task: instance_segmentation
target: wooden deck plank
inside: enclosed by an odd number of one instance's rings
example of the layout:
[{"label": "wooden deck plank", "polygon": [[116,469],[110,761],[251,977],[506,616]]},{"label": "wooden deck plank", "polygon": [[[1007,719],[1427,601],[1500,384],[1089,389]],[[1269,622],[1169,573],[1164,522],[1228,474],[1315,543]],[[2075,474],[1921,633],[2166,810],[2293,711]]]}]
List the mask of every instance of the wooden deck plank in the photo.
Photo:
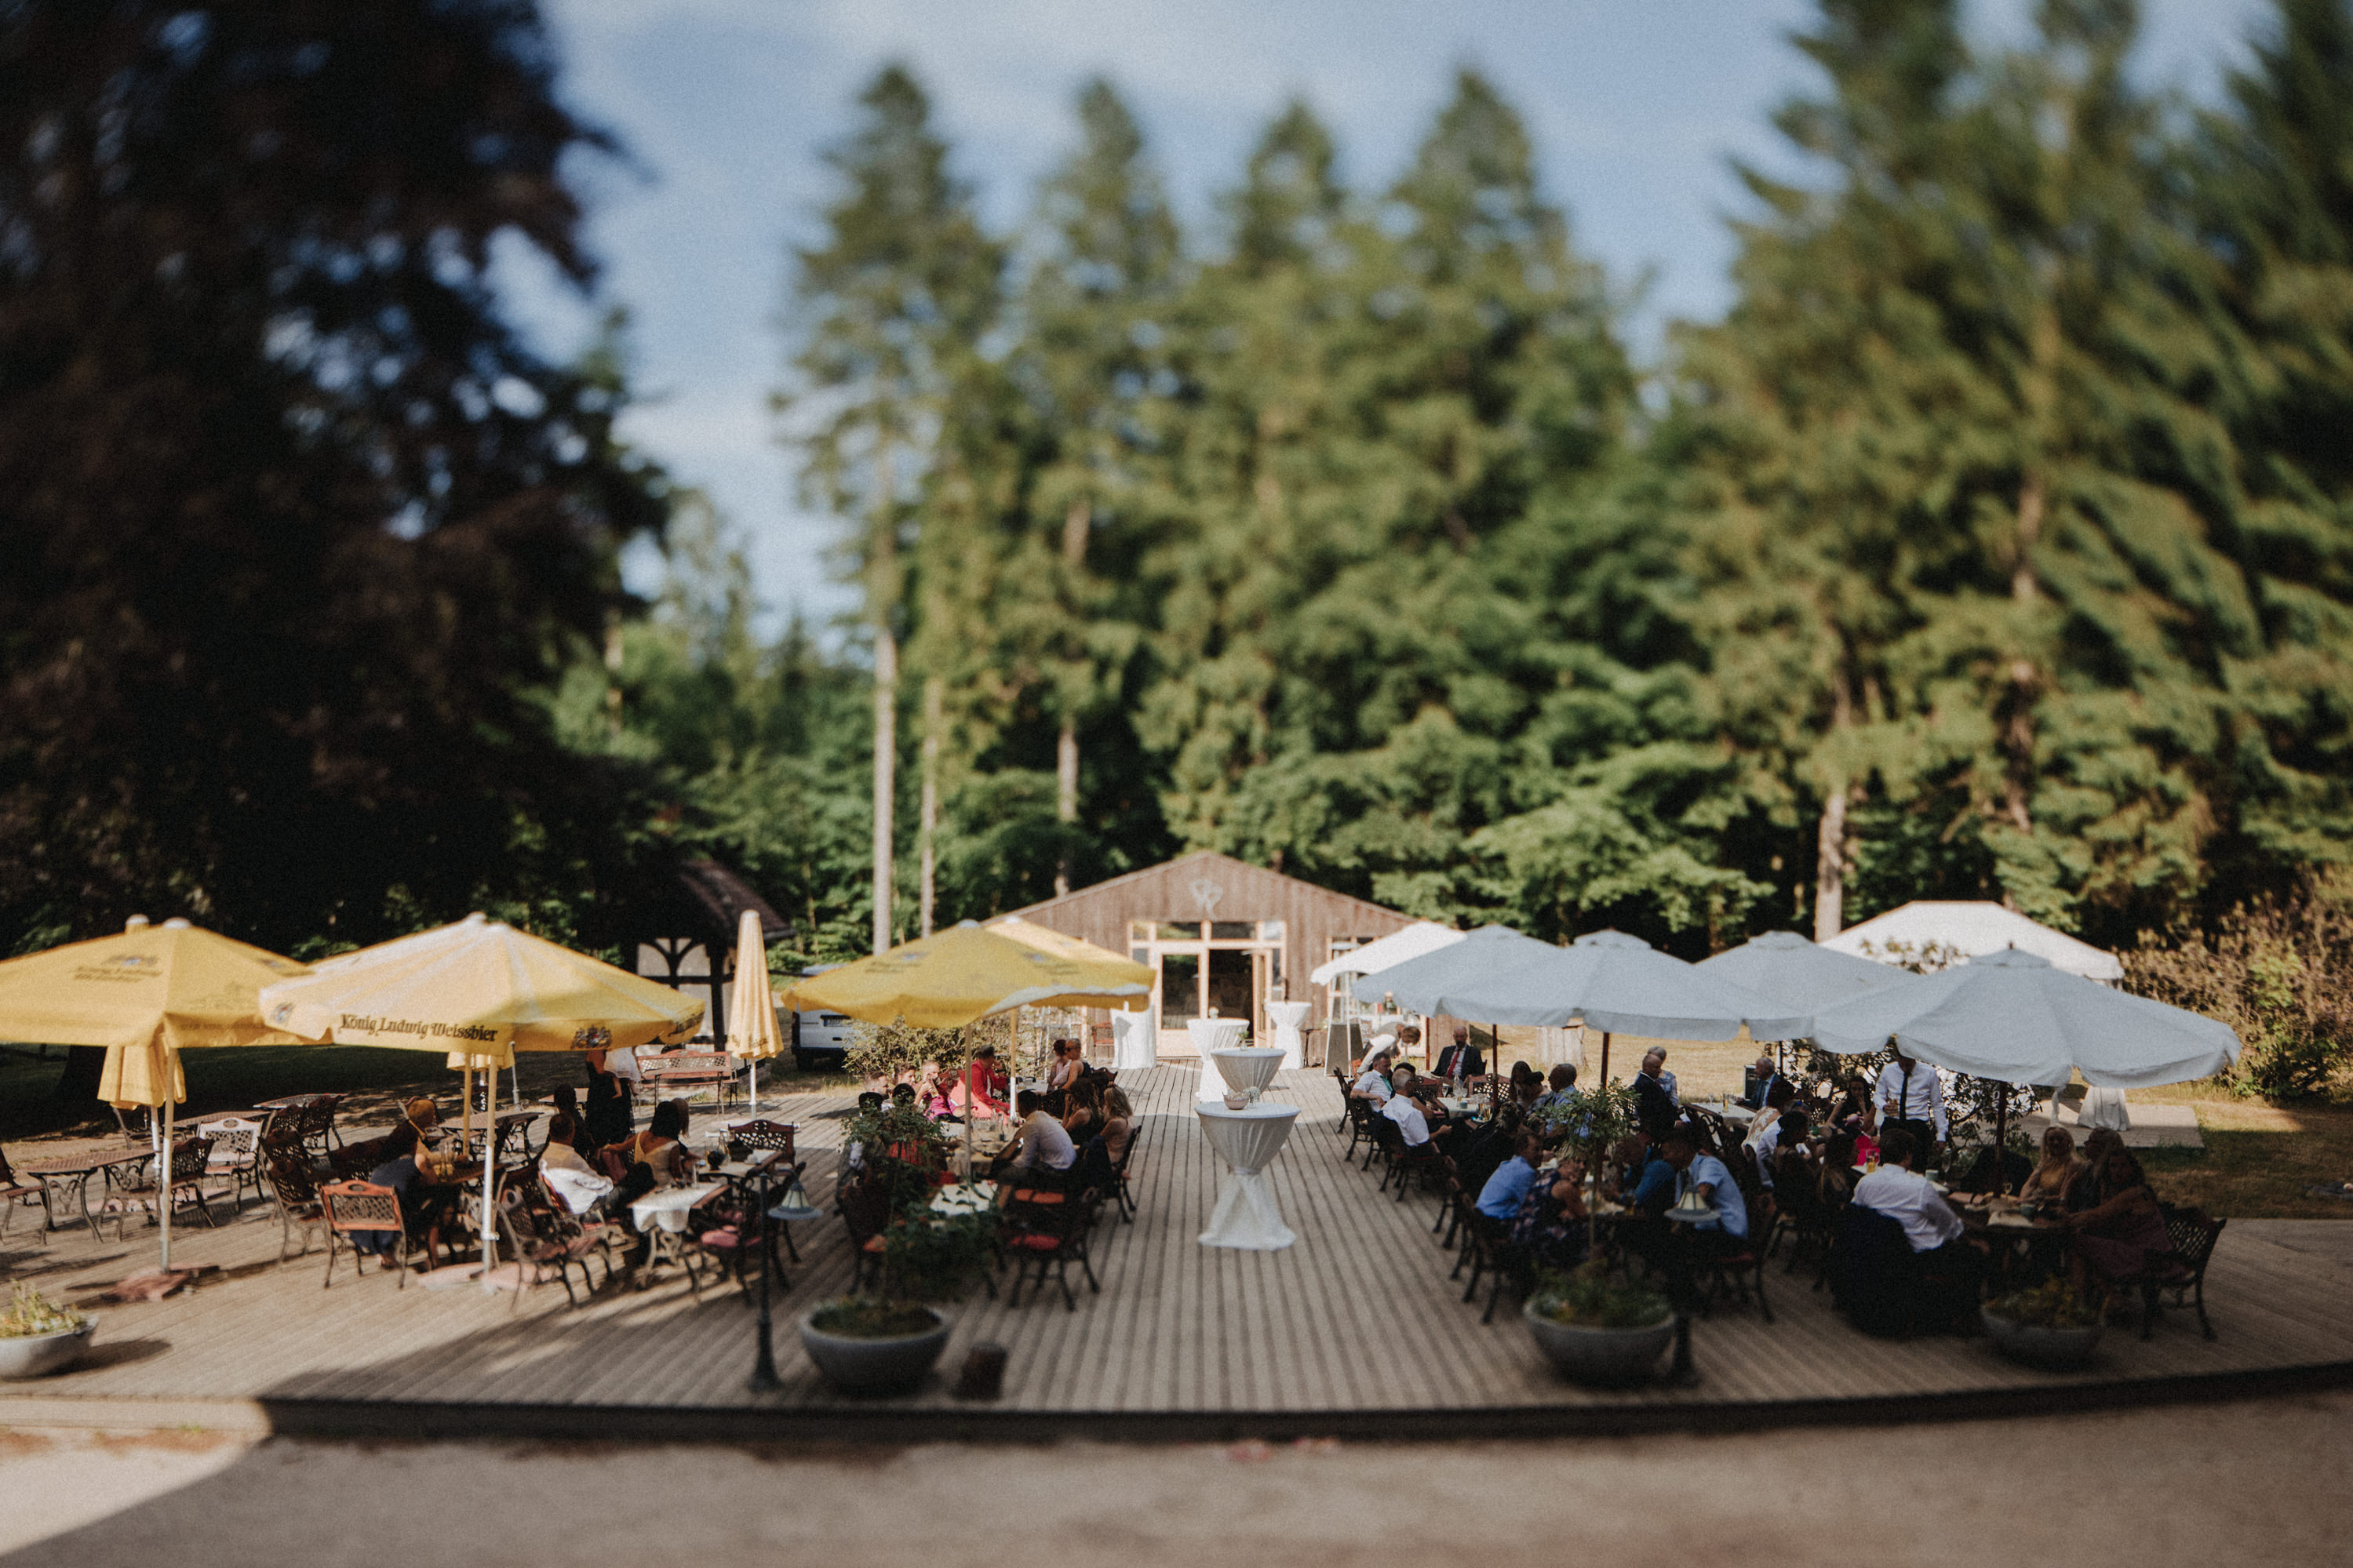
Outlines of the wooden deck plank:
[{"label": "wooden deck plank", "polygon": [[[1341,1160],[1338,1088],[1323,1073],[1285,1074],[1275,1092],[1303,1107],[1291,1141],[1268,1173],[1299,1244],[1279,1254],[1238,1254],[1197,1244],[1223,1173],[1190,1110],[1194,1070],[1176,1067],[1126,1077],[1138,1110],[1138,1222],[1106,1217],[1096,1233],[1100,1296],[1075,1283],[1075,1312],[1051,1289],[1015,1309],[979,1298],[956,1310],[957,1329],[940,1377],[912,1403],[942,1409],[965,1347],[993,1338],[1010,1350],[1004,1408],[1060,1411],[1352,1410],[1883,1398],[2065,1384],[1999,1360],[1980,1341],[1870,1341],[1837,1320],[1807,1268],[1767,1275],[1776,1321],[1729,1305],[1694,1327],[1701,1388],[1594,1394],[1559,1383],[1542,1366],[1507,1308],[1488,1326],[1446,1273],[1453,1259],[1430,1229],[1434,1198],[1377,1193],[1378,1174]],[[853,1258],[834,1218],[798,1226],[802,1261],[776,1308],[781,1395],[748,1394],[754,1319],[730,1283],[708,1286],[700,1303],[676,1280],[645,1292],[603,1291],[577,1312],[547,1283],[520,1306],[467,1287],[435,1291],[339,1269],[334,1289],[320,1290],[321,1253],[276,1265],[277,1223],[254,1207],[232,1223],[174,1232],[174,1259],[222,1268],[195,1292],[163,1302],[101,1307],[100,1353],[88,1369],[44,1382],[41,1394],[126,1399],[254,1396],[628,1406],[834,1405],[793,1339],[797,1314],[845,1288]],[[2209,1276],[2208,1302],[2221,1339],[2203,1341],[2193,1313],[2168,1311],[2150,1342],[2119,1330],[2102,1347],[2103,1372],[2155,1378],[2353,1361],[2353,1268],[2328,1258],[2226,1231]],[[69,1296],[150,1265],[153,1232],[121,1244],[63,1233],[44,1248],[18,1229],[9,1237],[5,1265]],[[848,1095],[797,1097],[778,1117],[797,1123],[813,1203],[829,1207]]]}]

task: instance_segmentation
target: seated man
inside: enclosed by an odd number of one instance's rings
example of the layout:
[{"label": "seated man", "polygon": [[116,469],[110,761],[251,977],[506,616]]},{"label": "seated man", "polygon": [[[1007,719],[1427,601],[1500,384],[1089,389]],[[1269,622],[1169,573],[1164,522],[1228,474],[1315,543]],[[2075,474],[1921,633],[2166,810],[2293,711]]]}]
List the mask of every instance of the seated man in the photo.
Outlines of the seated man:
[{"label": "seated man", "polygon": [[1417,1072],[1409,1066],[1398,1066],[1391,1079],[1393,1092],[1381,1108],[1380,1114],[1398,1127],[1408,1152],[1435,1152],[1424,1149],[1432,1140],[1426,1111],[1417,1094]]},{"label": "seated man", "polygon": [[1457,1024],[1452,1033],[1452,1044],[1441,1053],[1434,1068],[1435,1075],[1442,1079],[1467,1079],[1484,1077],[1485,1068],[1482,1053],[1471,1044],[1468,1026]]},{"label": "seated man", "polygon": [[1350,1089],[1351,1099],[1368,1100],[1377,1110],[1390,1099],[1392,1092],[1389,1077],[1394,1058],[1393,1051],[1383,1048],[1366,1059],[1363,1070]]},{"label": "seated man", "polygon": [[1727,1253],[1739,1250],[1746,1245],[1749,1228],[1746,1200],[1729,1168],[1715,1155],[1699,1152],[1696,1137],[1686,1126],[1679,1126],[1663,1140],[1659,1152],[1667,1163],[1682,1175],[1682,1184],[1690,1197],[1715,1209],[1717,1218],[1691,1226],[1693,1239],[1701,1253]]},{"label": "seated man", "polygon": [[1474,1206],[1479,1215],[1500,1223],[1509,1223],[1518,1212],[1521,1203],[1536,1180],[1536,1163],[1541,1156],[1541,1142],[1533,1131],[1524,1130],[1516,1136],[1513,1155],[1500,1165],[1482,1185]]},{"label": "seated man", "polygon": [[566,1112],[559,1110],[552,1118],[547,1142],[540,1161],[542,1175],[548,1188],[575,1216],[585,1215],[615,1189],[615,1182],[591,1165],[576,1150],[577,1125]]},{"label": "seated man", "polygon": [[[1777,1082],[1767,1093],[1766,1105],[1756,1118],[1746,1144],[1768,1192],[1772,1186],[1772,1173],[1786,1129],[1784,1123],[1796,1094],[1794,1086],[1784,1080]],[[1801,1110],[1799,1117],[1801,1138],[1805,1121]]]},{"label": "seated man", "polygon": [[1572,1064],[1563,1063],[1553,1066],[1546,1077],[1546,1089],[1537,1099],[1531,1110],[1539,1110],[1562,1103],[1576,1085],[1578,1069]]},{"label": "seated man", "polygon": [[1014,1142],[997,1157],[993,1169],[1018,1173],[1042,1185],[1058,1185],[1074,1167],[1078,1151],[1061,1123],[1044,1110],[1042,1098],[1037,1091],[1024,1089],[1016,1097],[1015,1109],[1023,1119]]},{"label": "seated man", "polygon": [[1964,1224],[1930,1181],[1911,1169],[1920,1153],[1913,1132],[1898,1126],[1883,1130],[1880,1151],[1881,1167],[1858,1180],[1850,1201],[1900,1223],[1928,1289],[1926,1307],[1935,1327],[1960,1326],[1966,1315],[1974,1311],[1986,1261],[1981,1250],[1966,1240]]}]

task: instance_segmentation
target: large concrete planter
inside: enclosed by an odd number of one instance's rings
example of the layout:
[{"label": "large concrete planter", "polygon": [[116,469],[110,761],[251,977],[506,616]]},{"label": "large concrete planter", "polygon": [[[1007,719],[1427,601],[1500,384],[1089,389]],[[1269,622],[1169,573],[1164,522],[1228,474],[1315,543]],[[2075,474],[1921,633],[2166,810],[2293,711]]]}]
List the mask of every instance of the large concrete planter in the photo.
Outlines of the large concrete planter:
[{"label": "large concrete planter", "polygon": [[1674,1320],[1671,1312],[1656,1323],[1629,1328],[1597,1328],[1563,1324],[1537,1311],[1535,1300],[1523,1306],[1523,1317],[1540,1352],[1566,1379],[1588,1386],[1626,1386],[1646,1381],[1654,1374],[1661,1356],[1673,1342]]},{"label": "large concrete planter", "polygon": [[846,1394],[878,1394],[910,1391],[922,1382],[945,1347],[953,1325],[941,1313],[930,1312],[937,1326],[923,1333],[889,1339],[854,1338],[823,1332],[813,1326],[813,1318],[821,1307],[802,1315],[798,1321],[799,1335],[808,1358],[833,1389]]},{"label": "large concrete planter", "polygon": [[20,1381],[42,1376],[71,1365],[85,1353],[95,1332],[94,1320],[76,1329],[62,1330],[41,1335],[0,1338],[0,1381]]},{"label": "large concrete planter", "polygon": [[2097,1323],[2075,1327],[2049,1327],[2023,1323],[1995,1315],[1989,1308],[1980,1307],[1980,1318],[1989,1342],[2004,1355],[2027,1366],[2050,1371],[2077,1371],[2088,1363],[2103,1336],[2103,1326]]}]

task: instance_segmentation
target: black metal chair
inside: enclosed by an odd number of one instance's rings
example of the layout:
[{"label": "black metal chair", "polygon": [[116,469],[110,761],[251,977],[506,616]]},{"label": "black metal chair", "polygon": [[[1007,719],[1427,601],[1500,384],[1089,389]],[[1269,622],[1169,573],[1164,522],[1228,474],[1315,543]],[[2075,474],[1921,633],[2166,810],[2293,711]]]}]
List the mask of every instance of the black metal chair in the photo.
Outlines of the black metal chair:
[{"label": "black metal chair", "polygon": [[2160,1211],[2172,1246],[2170,1251],[2154,1258],[2144,1273],[2116,1281],[2118,1288],[2137,1289],[2142,1298],[2141,1338],[2148,1339],[2168,1294],[2176,1310],[2194,1305],[2204,1338],[2217,1339],[2203,1301],[2203,1284],[2207,1268],[2228,1218],[2211,1217],[2196,1207],[2159,1204]]}]

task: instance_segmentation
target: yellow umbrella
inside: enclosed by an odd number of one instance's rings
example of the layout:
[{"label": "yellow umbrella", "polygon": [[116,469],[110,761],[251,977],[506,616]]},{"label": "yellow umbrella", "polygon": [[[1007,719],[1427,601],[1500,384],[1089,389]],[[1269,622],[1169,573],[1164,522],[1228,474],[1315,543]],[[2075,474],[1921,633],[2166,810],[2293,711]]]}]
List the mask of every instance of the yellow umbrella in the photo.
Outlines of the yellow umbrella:
[{"label": "yellow umbrella", "polygon": [[[496,1069],[512,1065],[514,1051],[581,1051],[631,1047],[690,1036],[705,1010],[699,1000],[476,913],[461,921],[322,962],[311,975],[265,987],[259,1003],[269,1023],[338,1043],[436,1051],[466,1070],[469,1119],[472,1070],[489,1070],[494,1128]],[[486,1149],[481,1200],[484,1289],[492,1267],[495,1145]]]},{"label": "yellow umbrella", "polygon": [[[1013,915],[991,923],[987,929],[1046,952],[1086,964],[1110,984],[1141,982],[1148,997],[1154,973],[1149,967],[1082,940]],[[1124,1011],[1145,1004],[1130,999],[1120,1005]]]},{"label": "yellow umbrella", "polygon": [[954,928],[795,983],[784,994],[784,1005],[805,1011],[825,1009],[873,1023],[904,1022],[921,1027],[955,1028],[1021,1006],[1120,1007],[1151,994],[1150,970],[1113,956],[1109,965],[1070,957],[965,921]]},{"label": "yellow umbrella", "polygon": [[[867,1022],[886,1024],[901,1020],[920,1027],[963,1028],[979,1019],[1024,1006],[1120,1007],[1151,994],[1150,970],[1114,957],[1111,966],[1063,955],[966,921],[934,935],[797,982],[784,994],[785,1005],[802,1010],[831,1010]],[[975,1107],[968,1100],[965,1110],[966,1171],[970,1172]]]},{"label": "yellow umbrella", "polygon": [[734,981],[729,995],[727,1048],[731,1054],[746,1059],[750,1065],[750,1094],[753,1114],[757,1115],[757,1062],[781,1055],[786,1046],[777,1020],[777,1009],[767,967],[765,944],[758,912],[746,909],[739,917],[739,943]]},{"label": "yellow umbrella", "polygon": [[186,1096],[178,1052],[185,1048],[302,1043],[302,1037],[264,1023],[257,995],[262,985],[308,973],[304,965],[174,918],[157,927],[134,915],[121,934],[77,942],[0,963],[0,1037],[51,1044],[106,1047],[99,1095],[109,1104],[164,1109],[164,1131],[159,1163],[162,1265],[168,1269],[170,1234],[169,1165],[173,1106]]},{"label": "yellow umbrella", "polygon": [[312,1039],[438,1052],[507,1067],[513,1052],[611,1050],[687,1037],[701,1020],[704,1004],[661,984],[475,913],[457,922],[323,961],[308,976],[268,986],[259,999],[267,1020]]}]

